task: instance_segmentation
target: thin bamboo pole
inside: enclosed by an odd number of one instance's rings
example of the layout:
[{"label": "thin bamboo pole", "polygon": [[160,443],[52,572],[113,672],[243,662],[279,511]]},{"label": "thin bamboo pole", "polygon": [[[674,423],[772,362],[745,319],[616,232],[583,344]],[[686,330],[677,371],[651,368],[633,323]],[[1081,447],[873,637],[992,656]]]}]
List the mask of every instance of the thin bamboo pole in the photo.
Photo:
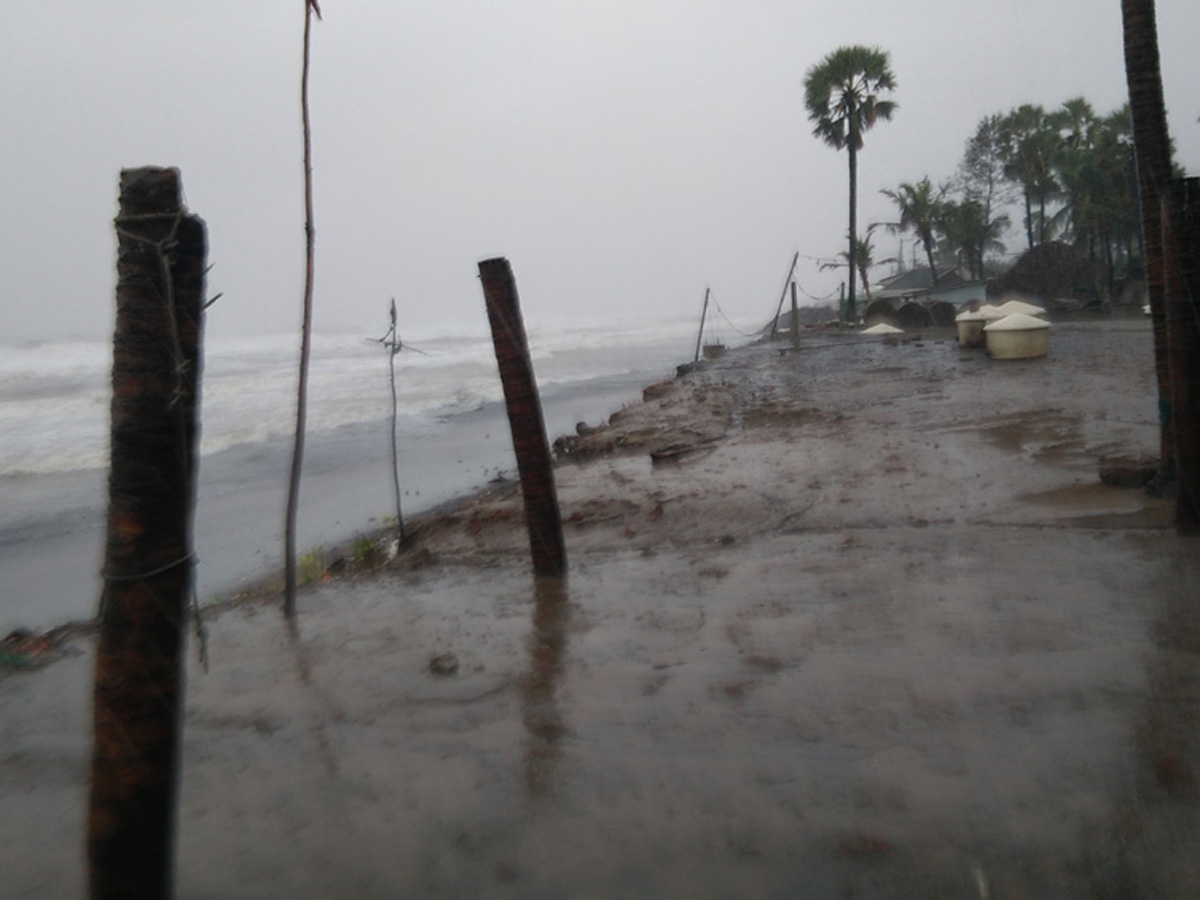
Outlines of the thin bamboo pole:
[{"label": "thin bamboo pole", "polygon": [[289,476],[284,528],[285,537],[284,560],[285,576],[284,599],[284,614],[288,620],[294,619],[296,610],[297,565],[296,552],[296,527],[306,431],[308,375],[311,343],[315,243],[310,113],[308,95],[312,17],[314,13],[320,18],[320,10],[315,0],[304,0],[305,8],[301,81],[301,103],[304,181],[305,225],[305,272],[302,309],[302,323],[293,450]]},{"label": "thin bamboo pole", "polygon": [[402,347],[397,328],[397,314],[394,297],[390,305],[390,328],[385,345],[389,354],[389,381],[391,396],[391,423],[390,438],[392,478],[396,521],[395,538],[398,544],[403,542],[405,536],[401,500],[397,438],[398,410],[398,399],[395,378],[395,359]]}]

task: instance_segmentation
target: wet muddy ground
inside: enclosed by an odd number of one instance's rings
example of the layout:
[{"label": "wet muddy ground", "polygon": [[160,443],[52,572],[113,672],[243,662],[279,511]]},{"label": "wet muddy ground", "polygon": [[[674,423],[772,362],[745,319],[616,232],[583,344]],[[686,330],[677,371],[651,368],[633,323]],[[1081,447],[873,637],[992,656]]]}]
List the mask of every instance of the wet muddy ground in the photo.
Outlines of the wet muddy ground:
[{"label": "wet muddy ground", "polygon": [[[891,345],[847,336],[811,335],[799,353],[752,347],[647,392],[649,398],[577,442],[557,472],[571,570],[566,582],[535,582],[529,573],[519,499],[503,488],[422,525],[415,543],[384,573],[321,584],[302,595],[299,637],[291,637],[274,605],[250,602],[209,618],[210,673],[191,665],[179,825],[178,896],[845,897],[1200,897],[1200,612],[1200,553],[1170,528],[1170,503],[1098,480],[1101,466],[1155,455],[1158,437],[1149,327],[1140,321],[1057,325],[1046,359],[1004,364],[957,348],[947,335]],[[91,646],[78,638],[63,658],[40,671],[0,675],[0,897],[80,895]]]}]

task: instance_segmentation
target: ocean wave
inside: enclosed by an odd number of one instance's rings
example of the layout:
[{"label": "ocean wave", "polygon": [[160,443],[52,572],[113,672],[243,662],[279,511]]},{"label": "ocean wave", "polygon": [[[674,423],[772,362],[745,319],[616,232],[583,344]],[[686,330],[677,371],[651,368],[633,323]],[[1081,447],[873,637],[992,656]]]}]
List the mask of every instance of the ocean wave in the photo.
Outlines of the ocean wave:
[{"label": "ocean wave", "polygon": [[[111,349],[107,342],[50,342],[0,347],[0,474],[56,472],[107,466]],[[201,453],[206,455],[240,444],[274,441],[292,435],[295,418],[297,335],[273,335],[214,339],[205,345],[201,403]],[[663,323],[652,327],[574,323],[531,329],[529,340],[535,373],[543,394],[610,377],[656,377],[690,355],[693,328],[687,323]],[[393,359],[398,407],[403,429],[416,430],[452,416],[470,413],[503,398],[490,336],[426,330],[404,338],[410,345]],[[378,342],[360,335],[316,334],[312,344],[307,428],[316,434],[391,416],[388,352]]]}]

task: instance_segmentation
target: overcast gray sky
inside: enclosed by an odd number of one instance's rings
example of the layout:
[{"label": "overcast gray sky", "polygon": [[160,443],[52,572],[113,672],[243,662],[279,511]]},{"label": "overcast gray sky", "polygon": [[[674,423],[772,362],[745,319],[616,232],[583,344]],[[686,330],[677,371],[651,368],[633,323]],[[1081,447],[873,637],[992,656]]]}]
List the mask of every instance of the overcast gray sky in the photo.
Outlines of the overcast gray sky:
[{"label": "overcast gray sky", "polygon": [[[836,290],[840,275],[819,270],[816,260],[839,252],[846,225],[846,160],[814,138],[804,112],[802,82],[806,69],[843,43],[875,44],[889,51],[898,83],[896,119],[869,132],[860,162],[860,223],[893,217],[879,190],[922,177],[947,178],[979,118],[1029,101],[1050,107],[1081,94],[1105,114],[1126,101],[1119,0],[495,0],[321,0],[326,20],[315,24],[311,72],[317,242],[317,329],[383,333],[389,297],[397,297],[403,335],[453,328],[486,331],[475,263],[494,254],[511,258],[528,324],[571,319],[697,317],[706,284],[730,315],[770,317],[793,250],[801,251],[800,285],[811,296]],[[146,164],[179,166],[191,210],[206,218],[210,233],[210,292],[226,294],[210,312],[210,335],[286,332],[298,328],[304,258],[299,88],[302,0],[3,0],[0,7],[0,340],[68,335],[101,336],[111,329],[116,188],[119,168]],[[1191,174],[1200,173],[1200,2],[1159,0],[1158,15],[1166,99],[1180,161]]]}]

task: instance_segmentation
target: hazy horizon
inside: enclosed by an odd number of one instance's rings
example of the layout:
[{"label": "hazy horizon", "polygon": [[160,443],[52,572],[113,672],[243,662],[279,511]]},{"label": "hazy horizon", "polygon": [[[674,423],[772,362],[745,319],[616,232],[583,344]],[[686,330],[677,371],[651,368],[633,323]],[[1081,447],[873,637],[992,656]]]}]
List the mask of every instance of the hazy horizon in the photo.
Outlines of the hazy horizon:
[{"label": "hazy horizon", "polygon": [[[898,82],[896,119],[869,132],[860,161],[859,222],[889,221],[893,211],[879,190],[928,175],[937,182],[953,175],[966,140],[981,117],[1029,102],[1052,108],[1080,94],[1105,114],[1126,102],[1120,5],[1071,0],[1039,5],[1017,2],[859,3],[852,12],[833,0],[739,4],[709,0],[613,0],[582,6],[541,2],[426,4],[327,1],[313,31],[311,76],[316,230],[315,328],[327,332],[383,333],[390,297],[396,297],[402,334],[459,322],[469,334],[486,328],[475,263],[502,255],[513,263],[527,322],[696,318],[706,286],[738,321],[769,319],[793,252],[799,250],[802,302],[836,293],[843,274],[819,268],[841,250],[846,224],[847,160],[811,136],[803,105],[804,71],[841,44],[867,43],[887,49]],[[111,330],[115,245],[112,229],[119,169],[148,164],[180,167],[189,208],[210,226],[209,294],[225,294],[208,316],[212,336],[285,333],[298,329],[304,259],[299,89],[302,5],[298,0],[179,2],[59,0],[0,8],[0,114],[5,122],[0,205],[8,215],[0,231],[0,341],[103,336]],[[1200,30],[1200,5],[1180,2],[1157,4],[1164,87],[1178,160],[1191,174],[1200,171],[1200,59],[1187,45]],[[896,254],[896,238],[882,236],[883,257]],[[1007,249],[1020,252],[1024,240],[1014,230]]]}]

